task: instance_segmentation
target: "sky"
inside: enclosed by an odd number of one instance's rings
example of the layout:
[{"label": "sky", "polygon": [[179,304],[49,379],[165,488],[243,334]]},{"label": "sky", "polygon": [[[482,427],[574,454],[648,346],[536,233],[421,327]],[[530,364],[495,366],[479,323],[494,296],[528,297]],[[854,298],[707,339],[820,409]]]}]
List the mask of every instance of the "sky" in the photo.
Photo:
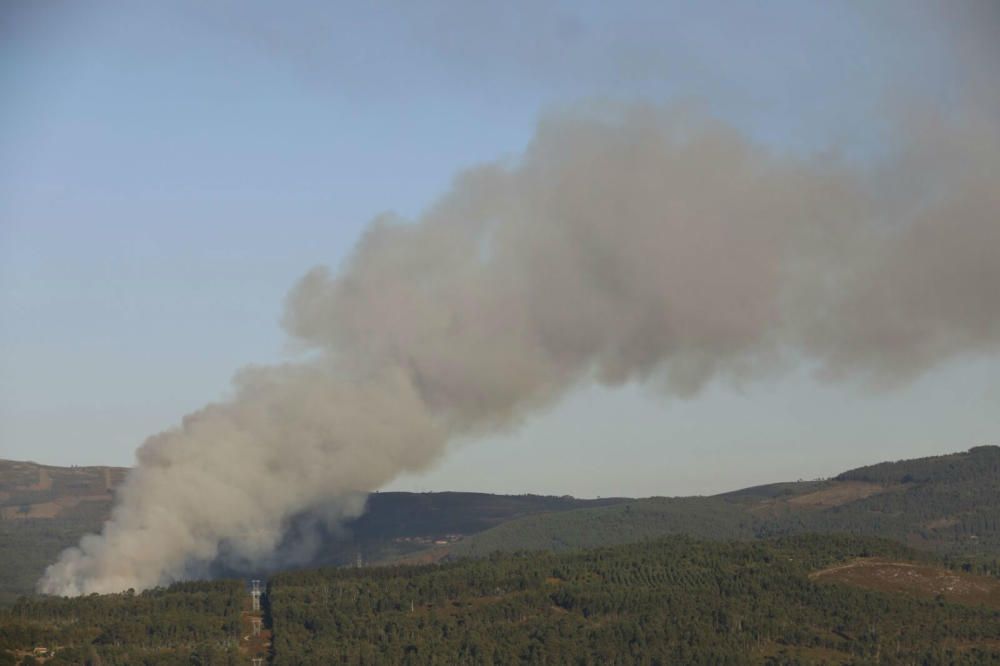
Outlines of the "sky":
[{"label": "sky", "polygon": [[[779,153],[837,153],[862,162],[876,159],[886,140],[885,110],[912,96],[948,107],[967,79],[986,75],[997,51],[965,37],[1000,34],[1000,22],[987,3],[718,2],[582,3],[465,3],[181,2],[10,2],[0,13],[0,247],[0,457],[59,464],[132,464],[134,448],[204,404],[228,396],[232,374],[247,363],[272,363],[297,357],[279,323],[286,292],[310,267],[342,263],[371,219],[387,211],[412,219],[448,189],[459,170],[500,158],[517,159],[546,112],[602,100],[691,105],[723,119]],[[434,470],[396,480],[394,489],[553,493],[582,496],[703,494],[772,481],[827,476],[857,465],[1000,443],[1000,358],[979,356],[946,364],[893,391],[875,392],[850,382],[824,383],[807,366],[746,386],[715,384],[691,399],[668,398],[637,387],[583,387],[556,406],[503,433],[459,442]]]}]

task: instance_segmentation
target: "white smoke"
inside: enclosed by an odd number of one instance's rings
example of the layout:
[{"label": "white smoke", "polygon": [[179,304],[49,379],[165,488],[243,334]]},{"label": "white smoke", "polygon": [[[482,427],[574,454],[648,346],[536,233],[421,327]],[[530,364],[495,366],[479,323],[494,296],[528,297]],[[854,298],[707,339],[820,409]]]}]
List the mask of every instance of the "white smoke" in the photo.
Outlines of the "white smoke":
[{"label": "white smoke", "polygon": [[333,520],[359,513],[359,497],[404,473],[431,465],[453,438],[508,427],[527,411],[542,408],[581,382],[646,382],[688,396],[717,376],[748,378],[802,356],[819,362],[827,376],[861,376],[875,384],[893,384],[959,355],[995,353],[1000,345],[1000,138],[994,118],[929,119],[903,130],[897,151],[877,168],[862,169],[831,158],[810,159],[773,154],[724,124],[682,113],[647,107],[603,108],[547,117],[518,164],[488,164],[459,175],[450,191],[415,222],[380,218],[371,224],[344,270],[313,269],[293,288],[286,307],[285,328],[310,354],[300,364],[249,368],[237,374],[234,398],[188,416],[180,427],[148,439],[101,535],[87,536],[48,569],[39,589],[61,595],[141,589],[186,577],[217,557],[223,546],[249,562],[268,561],[292,516],[315,507],[333,507]]}]

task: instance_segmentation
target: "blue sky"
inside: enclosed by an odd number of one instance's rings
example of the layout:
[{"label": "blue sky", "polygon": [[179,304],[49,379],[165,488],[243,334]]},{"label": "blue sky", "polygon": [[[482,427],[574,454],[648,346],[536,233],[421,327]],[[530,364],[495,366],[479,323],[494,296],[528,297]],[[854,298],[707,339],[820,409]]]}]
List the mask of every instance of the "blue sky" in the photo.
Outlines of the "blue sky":
[{"label": "blue sky", "polygon": [[[278,323],[285,292],[314,264],[338,265],[372,217],[387,210],[412,218],[445,190],[458,170],[481,162],[519,155],[541,114],[551,109],[602,99],[694,104],[720,116],[780,152],[836,151],[864,161],[879,153],[887,105],[913,94],[947,103],[968,62],[953,52],[964,16],[915,3],[783,2],[761,3],[293,3],[7,2],[0,15],[0,264],[0,456],[59,464],[131,464],[133,450],[146,436],[175,424],[184,414],[227,394],[230,375],[242,365],[295,358]],[[938,368],[904,389],[882,394],[813,381],[807,367],[761,385],[714,387],[692,400],[665,399],[639,390],[584,389],[512,432],[460,444],[436,470],[397,482],[398,488],[570,493],[581,495],[698,493],[787,478],[812,478],[868,462],[964,449],[999,439],[1000,360],[977,358]]]}]

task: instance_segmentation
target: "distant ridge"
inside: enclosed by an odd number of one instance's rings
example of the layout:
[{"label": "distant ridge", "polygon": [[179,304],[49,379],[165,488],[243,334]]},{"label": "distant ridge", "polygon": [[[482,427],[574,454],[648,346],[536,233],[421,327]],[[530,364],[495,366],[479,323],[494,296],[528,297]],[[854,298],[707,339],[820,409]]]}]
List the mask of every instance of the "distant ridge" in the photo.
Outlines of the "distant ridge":
[{"label": "distant ridge", "polygon": [[[613,498],[586,500],[566,496],[510,495],[464,492],[411,493],[401,492],[377,492],[369,496],[366,513],[335,531],[326,530],[324,522],[307,513],[291,521],[290,541],[306,532],[320,544],[313,558],[300,565],[341,565],[385,561],[458,540],[513,519],[536,514],[612,505],[625,499]],[[110,513],[115,490],[130,470],[118,467],[60,467],[25,461],[0,460],[0,606],[11,605],[20,595],[31,594],[38,579],[62,549],[75,545],[84,534],[99,531]],[[216,566],[212,572],[218,576],[243,576],[249,572]]]},{"label": "distant ridge", "polygon": [[709,497],[657,498],[635,500],[609,507],[527,517],[510,521],[446,548],[449,556],[480,556],[496,550],[550,549],[561,550],[628,542],[680,533],[711,539],[747,539],[815,532],[887,537],[914,547],[954,556],[993,557],[1000,555],[1000,446],[977,446],[966,452],[877,464],[847,471],[830,480],[768,484]]},{"label": "distant ridge", "polygon": [[850,470],[837,476],[837,480],[854,480],[878,483],[912,483],[982,478],[992,478],[1000,483],[1000,446],[992,445],[983,445],[971,448],[967,451],[944,455],[879,463]]},{"label": "distant ridge", "polygon": [[[978,446],[960,453],[875,464],[845,471],[832,479],[768,484],[705,497],[582,500],[569,497],[452,492],[423,493],[381,492],[370,495],[366,512],[336,532],[324,532],[307,513],[292,523],[292,532],[312,529],[320,544],[313,558],[300,566],[435,560],[518,550],[567,550],[634,542],[680,533],[705,539],[753,539],[813,532],[888,537],[914,547],[958,557],[988,558],[1000,556],[1000,446]],[[0,605],[9,605],[17,596],[32,593],[37,578],[62,549],[75,544],[84,533],[98,531],[110,510],[115,489],[129,471],[119,467],[61,467],[0,459]],[[246,573],[219,567],[217,575],[242,575]]]}]

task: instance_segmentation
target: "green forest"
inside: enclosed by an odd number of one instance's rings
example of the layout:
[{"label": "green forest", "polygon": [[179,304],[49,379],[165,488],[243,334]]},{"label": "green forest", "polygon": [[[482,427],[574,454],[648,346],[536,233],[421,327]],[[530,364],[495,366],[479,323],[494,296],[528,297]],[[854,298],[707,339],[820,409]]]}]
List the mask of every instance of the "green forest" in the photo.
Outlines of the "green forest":
[{"label": "green forest", "polygon": [[[372,495],[369,512],[353,523],[354,537],[333,543],[325,557],[336,566],[362,553],[368,565],[382,557],[381,566],[312,568],[272,574],[267,587],[260,636],[254,637],[245,579],[183,583],[150,591],[66,599],[14,595],[31,589],[40,562],[50,561],[81,525],[100,523],[100,505],[83,504],[54,518],[0,520],[0,553],[9,587],[0,586],[0,664],[201,664],[249,664],[251,656],[282,664],[1000,664],[1000,447],[979,447],[960,454],[874,465],[846,472],[833,479],[773,484],[710,497],[581,500],[536,496],[509,497],[462,493]],[[876,562],[893,576],[911,566],[970,577],[986,592],[967,598],[922,590],[828,576],[829,572],[856,566]],[[400,557],[428,557],[437,564],[416,564]],[[877,570],[854,569],[855,578]]]},{"label": "green forest", "polygon": [[[891,541],[864,537],[819,535],[746,542],[702,541],[681,537],[566,553],[521,552],[421,566],[312,569],[278,574],[268,582],[265,611],[271,642],[269,664],[301,664],[907,664],[1000,663],[1000,605],[956,604],[944,598],[873,591],[814,579],[812,572],[863,557],[941,566],[940,559]],[[0,615],[0,664],[250,664],[246,643],[248,598],[244,581],[181,583],[166,589],[71,599],[23,599]],[[39,663],[26,653],[38,645],[56,654]]]},{"label": "green forest", "polygon": [[989,560],[1000,555],[1000,446],[981,446],[962,453],[875,465],[841,473],[835,479],[773,484],[710,497],[650,498],[567,512],[539,514],[508,521],[449,546],[448,552],[457,556],[484,556],[496,550],[511,551],[529,549],[567,550],[630,542],[673,534],[685,534],[708,539],[751,539],[810,533],[844,533],[892,538],[917,548],[957,557]]},{"label": "green forest", "polygon": [[33,656],[14,655],[41,647],[56,654],[43,662],[47,664],[86,664],[94,666],[225,664],[244,664],[249,661],[238,650],[241,634],[241,615],[246,605],[245,584],[241,581],[178,583],[167,589],[155,589],[138,594],[131,592],[108,595],[93,595],[70,599],[44,598],[23,598],[7,611],[0,613],[0,663],[38,664]]},{"label": "green forest", "polygon": [[[507,496],[478,493],[375,493],[369,497],[364,515],[322,536],[322,543],[309,567],[353,564],[359,556],[366,564],[459,557],[484,557],[495,551],[540,550],[564,551],[627,543],[681,534],[706,539],[755,539],[810,533],[842,533],[886,537],[954,558],[990,561],[1000,553],[1000,446],[981,446],[956,454],[878,464],[847,471],[831,479],[770,484],[707,497],[610,498],[591,500],[533,495]],[[10,606],[19,596],[31,593],[47,565],[88,531],[99,531],[110,504],[82,502],[52,518],[0,518],[0,607]],[[25,484],[38,479],[38,467],[27,463],[0,465],[0,490],[11,494],[0,508],[72,496],[87,468],[44,468],[56,484],[47,491],[25,490]],[[91,488],[103,477],[85,479]],[[223,571],[224,575],[243,575],[251,572]]]},{"label": "green forest", "polygon": [[[586,499],[533,495],[500,495],[466,492],[411,493],[383,492],[369,495],[364,514],[320,535],[315,531],[325,524],[324,520],[311,520],[308,512],[293,519],[288,527],[294,532],[296,519],[306,523],[312,537],[320,537],[323,543],[310,566],[352,565],[360,554],[365,563],[389,560],[424,550],[438,539],[474,534],[513,519],[544,512],[552,513],[611,505],[624,499]],[[0,569],[0,608],[11,606],[22,595],[32,594],[47,565],[56,560],[61,551],[77,544],[85,533],[99,532],[110,511],[112,496],[105,487],[105,481],[120,482],[128,470],[117,468],[62,468],[0,459]],[[52,514],[38,518],[38,509],[49,509]],[[242,571],[222,571],[222,575],[243,575]],[[92,501],[96,495],[106,501]]]},{"label": "green forest", "polygon": [[814,536],[748,543],[695,541],[685,537],[564,554],[540,552],[507,554],[434,566],[358,570],[336,569],[280,574],[270,582],[275,664],[614,664],[874,663],[895,664],[1000,663],[1000,612],[995,608],[971,607],[814,582],[809,572],[861,556],[916,560],[922,556],[894,542],[852,537]]},{"label": "green forest", "polygon": [[77,513],[69,518],[13,520],[0,520],[0,581],[0,608],[9,607],[21,596],[33,592],[36,583],[43,573],[46,566],[57,559],[61,551],[77,544],[81,536],[86,533],[99,531],[104,520],[103,516],[82,516]]}]

